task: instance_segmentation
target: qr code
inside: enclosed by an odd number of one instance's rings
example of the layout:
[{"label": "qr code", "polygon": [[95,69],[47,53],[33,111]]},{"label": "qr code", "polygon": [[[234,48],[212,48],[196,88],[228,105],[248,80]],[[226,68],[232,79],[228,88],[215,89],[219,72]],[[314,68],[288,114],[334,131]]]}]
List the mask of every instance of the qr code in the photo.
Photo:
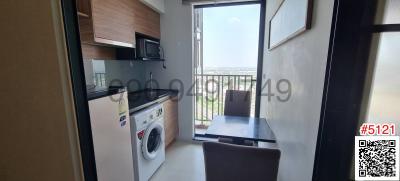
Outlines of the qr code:
[{"label": "qr code", "polygon": [[399,136],[356,136],[355,141],[355,172],[356,180],[399,180]]}]

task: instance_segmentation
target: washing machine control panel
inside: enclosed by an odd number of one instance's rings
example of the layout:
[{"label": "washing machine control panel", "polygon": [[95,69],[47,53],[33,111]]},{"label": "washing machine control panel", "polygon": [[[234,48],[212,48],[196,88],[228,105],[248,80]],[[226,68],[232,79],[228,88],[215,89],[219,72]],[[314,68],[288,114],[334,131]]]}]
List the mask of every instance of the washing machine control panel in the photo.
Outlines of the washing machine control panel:
[{"label": "washing machine control panel", "polygon": [[144,129],[147,128],[148,125],[154,121],[156,121],[163,118],[164,114],[163,106],[162,105],[158,105],[140,112],[133,116],[133,120],[135,121],[135,125],[136,131],[139,131]]},{"label": "washing machine control panel", "polygon": [[163,116],[163,108],[162,107],[158,109],[157,108],[155,115],[156,113],[156,117],[159,118]]},{"label": "washing machine control panel", "polygon": [[156,120],[162,117],[163,115],[163,109],[162,107],[157,109],[156,109],[152,111],[148,114],[147,119],[151,121],[154,120]]}]

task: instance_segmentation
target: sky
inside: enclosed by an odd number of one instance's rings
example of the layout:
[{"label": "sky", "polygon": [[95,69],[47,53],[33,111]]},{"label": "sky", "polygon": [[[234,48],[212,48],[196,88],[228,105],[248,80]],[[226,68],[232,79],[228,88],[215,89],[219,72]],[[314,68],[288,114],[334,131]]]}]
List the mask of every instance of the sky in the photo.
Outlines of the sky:
[{"label": "sky", "polygon": [[259,22],[260,13],[259,4],[252,5],[246,5],[221,7],[203,8],[203,63],[204,67],[256,67],[257,65],[258,50]]}]

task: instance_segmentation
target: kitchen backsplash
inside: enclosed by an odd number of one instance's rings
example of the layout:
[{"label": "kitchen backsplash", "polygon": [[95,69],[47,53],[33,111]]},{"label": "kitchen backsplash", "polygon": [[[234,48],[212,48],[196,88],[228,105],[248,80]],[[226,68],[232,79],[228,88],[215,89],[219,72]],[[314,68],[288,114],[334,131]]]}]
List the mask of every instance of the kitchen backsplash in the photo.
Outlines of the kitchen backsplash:
[{"label": "kitchen backsplash", "polygon": [[110,85],[120,85],[127,86],[129,91],[135,91],[144,88],[145,83],[148,78],[147,74],[145,70],[145,65],[140,62],[127,61],[113,60],[84,60],[85,75],[86,81],[87,86],[106,87]]}]

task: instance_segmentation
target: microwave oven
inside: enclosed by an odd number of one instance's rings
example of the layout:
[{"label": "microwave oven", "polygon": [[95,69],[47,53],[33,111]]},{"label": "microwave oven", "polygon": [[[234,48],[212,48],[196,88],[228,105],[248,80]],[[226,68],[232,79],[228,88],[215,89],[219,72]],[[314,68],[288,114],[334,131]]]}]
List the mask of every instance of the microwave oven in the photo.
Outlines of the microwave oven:
[{"label": "microwave oven", "polygon": [[161,50],[160,43],[157,41],[152,40],[145,38],[139,38],[137,41],[136,54],[137,58],[141,60],[160,60],[162,59],[161,54],[162,48]]}]

